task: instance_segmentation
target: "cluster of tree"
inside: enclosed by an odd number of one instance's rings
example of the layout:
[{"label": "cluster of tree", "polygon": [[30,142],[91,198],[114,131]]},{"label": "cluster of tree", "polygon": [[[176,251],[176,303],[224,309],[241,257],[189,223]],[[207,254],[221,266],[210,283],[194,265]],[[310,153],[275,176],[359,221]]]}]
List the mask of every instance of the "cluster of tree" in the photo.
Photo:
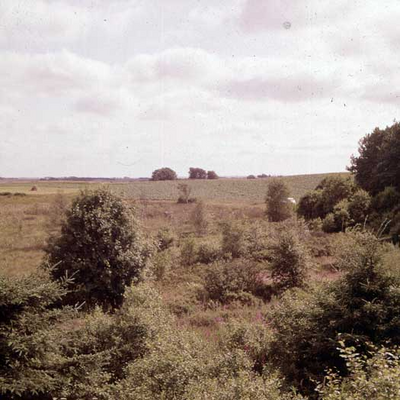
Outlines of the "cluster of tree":
[{"label": "cluster of tree", "polygon": [[[166,180],[177,180],[177,173],[170,168],[166,167],[153,171],[151,180],[155,181]],[[203,169],[199,168],[189,168],[189,179],[217,179],[219,178],[215,171],[207,171]]]},{"label": "cluster of tree", "polygon": [[189,170],[189,179],[218,179],[218,176],[215,171],[207,171],[201,168],[195,168],[191,167]]},{"label": "cluster of tree", "polygon": [[370,209],[371,199],[369,194],[364,190],[359,188],[350,177],[335,176],[331,176],[324,179],[317,185],[316,189],[305,194],[300,200],[298,204],[297,211],[298,215],[304,218],[308,221],[313,220],[317,220],[321,221],[323,229],[328,232],[332,232],[344,230],[348,226],[364,223]]},{"label": "cluster of tree", "polygon": [[325,231],[332,232],[343,230],[347,227],[367,223],[376,230],[387,220],[387,232],[394,234],[400,234],[400,169],[399,165],[400,143],[400,125],[397,121],[394,125],[383,130],[377,128],[370,134],[361,139],[359,143],[359,157],[352,156],[350,170],[354,176],[348,178],[336,176],[326,178],[312,191],[307,193],[300,199],[297,210],[298,215],[309,221],[319,221]]},{"label": "cluster of tree", "polygon": [[393,125],[382,130],[377,128],[370,134],[368,134],[361,139],[359,143],[359,157],[352,156],[349,170],[353,173],[355,180],[358,185],[372,196],[371,211],[371,221],[377,225],[381,224],[383,219],[391,220],[390,229],[392,233],[400,233],[400,123],[396,121]]}]

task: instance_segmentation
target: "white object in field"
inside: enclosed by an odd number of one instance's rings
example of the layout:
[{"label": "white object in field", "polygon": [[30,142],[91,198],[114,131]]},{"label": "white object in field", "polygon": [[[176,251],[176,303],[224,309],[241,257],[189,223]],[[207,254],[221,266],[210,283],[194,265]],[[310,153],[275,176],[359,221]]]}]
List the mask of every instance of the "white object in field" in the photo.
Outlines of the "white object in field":
[{"label": "white object in field", "polygon": [[288,201],[293,204],[296,204],[296,200],[293,198],[289,197],[288,199],[287,197],[287,201]]}]

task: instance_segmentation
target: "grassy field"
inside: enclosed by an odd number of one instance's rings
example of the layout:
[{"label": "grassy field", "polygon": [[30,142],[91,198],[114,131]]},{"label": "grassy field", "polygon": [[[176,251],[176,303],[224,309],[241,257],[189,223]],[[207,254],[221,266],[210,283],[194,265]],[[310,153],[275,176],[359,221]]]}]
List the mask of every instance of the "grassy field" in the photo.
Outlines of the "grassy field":
[{"label": "grassy field", "polygon": [[[61,192],[67,194],[75,194],[80,190],[94,188],[101,186],[108,186],[117,193],[129,199],[166,200],[176,200],[179,196],[178,184],[183,183],[188,184],[191,189],[191,196],[203,200],[217,202],[236,201],[241,203],[254,202],[263,202],[266,194],[269,178],[252,180],[240,179],[196,180],[161,181],[154,182],[150,181],[122,182],[111,183],[85,182],[41,181],[0,181],[0,192],[23,193],[36,196],[41,195],[49,195]],[[306,191],[313,189],[323,178],[333,174],[314,174],[312,175],[299,175],[282,177],[289,187],[292,195],[297,201]],[[30,191],[33,186],[37,187],[38,191]],[[339,175],[349,175],[344,173]]]},{"label": "grassy field", "polygon": [[[96,188],[102,186],[107,186],[136,205],[138,215],[146,232],[153,235],[160,227],[169,226],[178,234],[187,235],[192,228],[189,219],[195,204],[177,204],[176,201],[179,196],[178,183],[187,183],[192,189],[191,196],[206,201],[211,224],[217,225],[219,221],[231,219],[264,219],[264,201],[269,179],[254,180],[240,179],[223,179],[206,181],[198,180],[185,180],[162,182],[140,181],[127,183],[73,182],[51,181],[0,181],[0,265],[0,270],[10,275],[19,275],[33,271],[40,264],[44,254],[43,249],[48,237],[59,229],[60,213],[60,200],[67,205],[80,190]],[[307,191],[314,188],[327,174],[282,177],[291,189],[291,195],[297,200]],[[7,192],[15,194],[6,196],[1,194]],[[33,186],[37,187],[38,191],[30,191]]]}]

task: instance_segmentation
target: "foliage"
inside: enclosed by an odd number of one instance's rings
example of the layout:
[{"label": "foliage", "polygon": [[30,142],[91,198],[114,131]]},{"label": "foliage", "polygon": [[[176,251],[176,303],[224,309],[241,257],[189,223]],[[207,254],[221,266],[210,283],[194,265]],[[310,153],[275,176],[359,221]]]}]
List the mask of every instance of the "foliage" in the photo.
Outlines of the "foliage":
[{"label": "foliage", "polygon": [[246,231],[244,225],[237,222],[226,222],[222,224],[222,253],[225,258],[236,258],[240,257],[244,255],[246,250],[246,244],[245,235]]},{"label": "foliage", "polygon": [[215,241],[209,240],[210,241],[206,241],[199,244],[197,254],[197,259],[199,263],[208,264],[210,264],[220,259],[221,257],[221,249],[219,245]]},{"label": "foliage", "polygon": [[152,269],[153,275],[157,281],[162,281],[167,275],[171,268],[172,264],[172,260],[170,252],[171,251],[165,250],[158,252],[152,257]]},{"label": "foliage", "polygon": [[198,235],[204,235],[207,231],[208,226],[209,224],[207,212],[205,203],[201,200],[194,208],[190,216],[190,219],[193,224],[196,231]]},{"label": "foliage", "polygon": [[104,307],[118,307],[122,304],[125,287],[141,279],[141,275],[146,264],[147,251],[135,220],[132,213],[120,199],[106,190],[100,189],[93,192],[82,192],[80,196],[75,199],[71,207],[67,212],[65,220],[62,225],[60,236],[52,238],[46,250],[48,256],[47,261],[51,275],[55,280],[59,280],[66,276],[73,277],[73,283],[70,291],[65,298],[66,304],[75,304],[85,302],[88,308],[98,304]]},{"label": "foliage", "polygon": [[271,275],[275,284],[280,290],[284,290],[295,287],[300,287],[304,286],[309,268],[309,256],[305,247],[301,242],[298,234],[295,229],[289,229],[280,230],[277,238],[272,248],[271,261]]},{"label": "foliage", "polygon": [[264,369],[270,349],[270,344],[272,340],[272,332],[266,324],[261,315],[261,312],[258,312],[258,320],[250,322],[235,320],[228,322],[220,333],[219,342],[220,347],[229,351],[234,351],[239,349],[245,352],[253,363],[252,368],[255,371],[261,374]]},{"label": "foliage", "polygon": [[372,207],[374,210],[382,212],[391,210],[400,205],[400,192],[392,186],[387,186],[384,190],[380,192],[375,196],[373,197],[372,202]]},{"label": "foliage", "polygon": [[175,236],[168,227],[163,227],[157,232],[156,239],[157,246],[160,251],[163,251],[169,248],[171,248],[174,243],[176,239]]},{"label": "foliage", "polygon": [[59,348],[58,332],[54,328],[55,324],[59,324],[73,318],[75,311],[66,309],[55,309],[54,304],[60,300],[66,293],[65,288],[54,282],[49,281],[43,274],[37,274],[18,279],[10,279],[0,275],[0,391],[2,399],[45,399],[47,395],[57,387],[59,378],[57,371]]},{"label": "foliage", "polygon": [[255,179],[257,178],[253,175],[249,175],[248,174],[247,179]]},{"label": "foliage", "polygon": [[293,210],[293,205],[287,200],[290,195],[289,189],[283,180],[277,178],[273,178],[269,183],[267,192],[266,201],[267,208],[266,213],[269,221],[276,222],[283,221],[291,217]]},{"label": "foliage", "polygon": [[396,190],[400,190],[400,165],[399,161],[400,147],[400,123],[396,121],[393,125],[382,130],[377,128],[371,133],[364,136],[359,142],[359,149],[358,147],[359,157],[352,156],[349,170],[354,174],[355,179],[359,186],[374,196],[389,186],[393,186]]},{"label": "foliage", "polygon": [[182,265],[189,266],[194,264],[198,262],[198,256],[197,254],[198,250],[196,242],[194,238],[193,237],[189,237],[185,239],[181,245],[181,249],[180,253],[181,263]]},{"label": "foliage", "polygon": [[319,189],[308,192],[300,198],[297,208],[297,214],[307,220],[312,220],[318,218],[323,218],[325,214],[323,208],[322,191],[323,190]]},{"label": "foliage", "polygon": [[207,179],[218,179],[219,177],[215,171],[207,171]]},{"label": "foliage", "polygon": [[[325,215],[331,212],[333,212],[335,205],[341,201],[341,200],[348,199],[353,195],[357,188],[353,181],[350,177],[345,178],[340,176],[332,176],[323,179],[316,188],[316,190],[320,190],[323,192],[321,194],[322,208]],[[324,215],[317,215],[323,217]]]},{"label": "foliage", "polygon": [[365,355],[360,355],[354,346],[346,347],[344,342],[341,340],[339,349],[342,357],[346,363],[349,372],[349,376],[344,378],[332,371],[329,372],[322,383],[316,388],[323,400],[359,400],[372,399],[377,400],[398,399],[400,391],[400,353],[398,348],[388,348],[384,347],[378,348],[376,346],[370,345]]},{"label": "foliage", "polygon": [[191,199],[190,196],[192,189],[188,184],[180,183],[178,185],[178,189],[180,193],[178,200],[178,203],[182,203],[185,204],[189,203]]},{"label": "foliage", "polygon": [[226,304],[235,301],[252,304],[255,300],[253,296],[262,295],[265,293],[266,289],[262,279],[263,271],[265,274],[265,268],[259,264],[245,260],[236,260],[229,262],[219,262],[210,266],[205,277],[204,287],[206,291],[208,300],[216,301],[222,304]]},{"label": "foliage", "polygon": [[207,177],[207,173],[204,169],[198,168],[194,168],[192,166],[189,170],[189,179],[206,179]]},{"label": "foliage", "polygon": [[286,294],[270,315],[272,326],[275,332],[275,338],[271,345],[271,358],[281,370],[288,380],[304,390],[313,390],[314,382],[322,379],[322,373],[327,368],[336,368],[341,375],[349,372],[337,349],[337,340],[340,333],[349,345],[355,345],[359,352],[365,350],[367,341],[379,345],[389,341],[394,345],[398,344],[400,335],[400,278],[387,270],[382,264],[382,245],[372,234],[359,232],[351,233],[356,244],[353,248],[353,252],[348,252],[345,259],[347,273],[340,279],[322,288],[309,289],[306,293],[300,291]]},{"label": "foliage", "polygon": [[158,169],[154,171],[153,171],[151,180],[152,179],[154,181],[177,180],[177,173],[170,168],[166,167],[164,168]]},{"label": "foliage", "polygon": [[338,230],[336,222],[334,213],[328,213],[322,222],[322,230],[327,233],[332,233],[337,231]]},{"label": "foliage", "polygon": [[351,200],[348,205],[348,210],[351,219],[353,223],[360,224],[364,223],[368,215],[370,208],[371,202],[371,198],[369,194],[364,189],[359,189],[352,195]]},{"label": "foliage", "polygon": [[331,176],[323,179],[316,188],[316,189],[305,194],[300,200],[297,209],[297,214],[308,221],[319,218],[322,220],[322,229],[326,232],[335,232],[343,230],[348,226],[364,222],[369,210],[370,200],[368,193],[357,188],[354,183],[350,178],[344,178],[340,176]]}]

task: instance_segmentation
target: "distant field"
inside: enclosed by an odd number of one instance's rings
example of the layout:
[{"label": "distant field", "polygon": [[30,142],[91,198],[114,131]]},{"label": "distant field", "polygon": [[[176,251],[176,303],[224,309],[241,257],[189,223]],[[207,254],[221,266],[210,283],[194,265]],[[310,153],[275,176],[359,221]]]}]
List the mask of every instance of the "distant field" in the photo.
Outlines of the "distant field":
[{"label": "distant field", "polygon": [[[0,182],[0,192],[18,192],[35,195],[49,195],[58,193],[73,194],[85,188],[95,188],[101,186],[109,186],[114,191],[129,199],[166,200],[176,200],[179,196],[178,184],[183,183],[188,184],[192,190],[191,196],[201,199],[214,201],[263,202],[266,194],[269,178],[252,180],[240,179],[196,180],[161,181],[157,182],[147,181],[140,181],[127,183],[71,182],[56,181],[48,182],[40,181],[12,182],[8,181]],[[288,176],[281,178],[288,184],[292,196],[297,200],[306,192],[314,188],[326,176],[339,174],[314,174],[312,175],[304,175]],[[37,186],[38,192],[30,191],[33,185]],[[344,172],[339,175],[349,175]]]},{"label": "distant field", "polygon": [[[216,223],[225,219],[264,218],[264,200],[270,178],[253,180],[241,179],[223,179],[206,181],[200,180],[185,180],[161,182],[146,181],[103,183],[99,182],[33,181],[0,181],[0,192],[21,193],[26,195],[0,196],[0,270],[9,275],[18,275],[35,270],[42,260],[44,246],[49,235],[57,231],[60,227],[54,220],[55,207],[58,193],[62,193],[67,205],[80,190],[89,189],[106,186],[130,200],[137,200],[137,212],[146,232],[155,233],[161,226],[171,226],[175,232],[183,232],[190,230],[189,217],[195,204],[175,204],[179,195],[178,183],[187,183],[192,189],[191,196],[206,200],[211,220]],[[291,195],[297,200],[306,192],[314,188],[327,174],[289,176],[284,178],[291,190]],[[38,191],[30,191],[33,186],[37,187]]]}]

